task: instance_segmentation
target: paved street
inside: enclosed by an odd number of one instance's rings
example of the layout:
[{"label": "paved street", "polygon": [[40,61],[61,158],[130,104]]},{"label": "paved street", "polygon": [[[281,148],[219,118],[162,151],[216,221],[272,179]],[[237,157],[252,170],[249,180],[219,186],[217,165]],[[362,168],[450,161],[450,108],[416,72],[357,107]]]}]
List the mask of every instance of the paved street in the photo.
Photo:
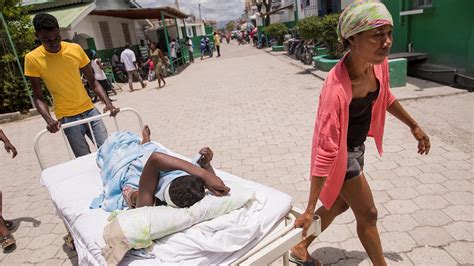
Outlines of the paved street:
[{"label": "paved street", "polygon": [[[309,189],[308,175],[311,140],[321,80],[275,55],[251,47],[223,44],[221,58],[198,60],[178,75],[167,79],[167,86],[158,90],[156,80],[145,89],[129,94],[127,85],[116,97],[115,106],[132,107],[138,110],[151,129],[153,139],[182,154],[191,156],[204,146],[209,146],[215,151],[214,166],[223,170],[283,191],[292,196],[296,207],[304,208]],[[416,154],[417,145],[408,129],[389,115],[386,123],[383,158],[378,157],[373,140],[368,140],[365,169],[379,212],[379,229],[387,261],[390,265],[450,265],[474,263],[474,160],[472,154],[474,126],[474,94],[463,93],[457,95],[409,100],[401,102],[431,136],[432,150],[428,156],[420,156]],[[26,120],[0,125],[20,153],[13,161],[3,151],[0,155],[1,164],[0,185],[4,198],[4,216],[20,223],[14,234],[17,241],[17,249],[11,253],[0,253],[0,265],[28,264],[57,265],[76,264],[76,254],[63,247],[63,238],[67,231],[55,212],[47,192],[39,183],[40,169],[33,151],[33,137],[46,126],[40,116],[35,116]],[[311,248],[313,257],[326,264],[349,265],[370,263],[357,235],[354,216],[350,210],[336,220]],[[65,149],[59,148],[62,143],[61,136],[50,136],[42,143],[48,162],[57,162],[66,157]],[[128,116],[120,121],[130,129],[138,131],[137,123]],[[393,91],[397,95],[404,92],[398,89]],[[422,97],[424,91],[416,93]]]}]

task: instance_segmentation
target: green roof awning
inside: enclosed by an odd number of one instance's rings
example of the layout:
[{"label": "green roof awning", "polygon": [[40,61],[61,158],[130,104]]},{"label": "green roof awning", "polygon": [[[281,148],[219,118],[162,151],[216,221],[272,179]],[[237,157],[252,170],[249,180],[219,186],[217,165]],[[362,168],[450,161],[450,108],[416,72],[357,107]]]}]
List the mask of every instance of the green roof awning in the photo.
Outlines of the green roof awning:
[{"label": "green roof awning", "polygon": [[95,2],[92,0],[23,0],[21,5],[28,6],[31,12],[37,12],[40,10],[44,10],[48,9],[61,7],[63,6],[79,4],[84,3],[88,3]]},{"label": "green roof awning", "polygon": [[[80,22],[86,16],[95,9],[96,6],[95,3],[89,3],[85,4],[70,6],[63,7],[41,11],[49,14],[55,16],[58,21],[60,29],[69,29]],[[32,14],[32,19],[35,14]]]}]

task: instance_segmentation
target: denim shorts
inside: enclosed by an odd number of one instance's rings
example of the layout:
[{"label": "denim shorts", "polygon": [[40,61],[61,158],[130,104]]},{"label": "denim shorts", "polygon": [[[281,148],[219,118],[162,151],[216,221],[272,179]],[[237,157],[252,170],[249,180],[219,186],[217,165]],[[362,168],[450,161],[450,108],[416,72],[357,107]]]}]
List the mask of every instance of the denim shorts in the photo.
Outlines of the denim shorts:
[{"label": "denim shorts", "polygon": [[346,172],[345,177],[345,181],[355,178],[361,175],[364,165],[364,160],[365,146],[363,143],[361,146],[350,148],[348,146],[348,159]]},{"label": "denim shorts", "polygon": [[[86,155],[91,153],[90,149],[85,137],[87,135],[92,142],[93,140],[92,134],[93,134],[97,143],[95,143],[97,147],[100,147],[104,142],[108,136],[107,130],[102,120],[97,120],[92,122],[91,123],[92,131],[91,133],[88,124],[84,124],[64,129],[66,135],[75,156],[78,157]],[[94,108],[77,115],[68,117],[64,117],[60,119],[61,124],[65,124],[87,118],[95,116],[101,113],[95,108]]]}]

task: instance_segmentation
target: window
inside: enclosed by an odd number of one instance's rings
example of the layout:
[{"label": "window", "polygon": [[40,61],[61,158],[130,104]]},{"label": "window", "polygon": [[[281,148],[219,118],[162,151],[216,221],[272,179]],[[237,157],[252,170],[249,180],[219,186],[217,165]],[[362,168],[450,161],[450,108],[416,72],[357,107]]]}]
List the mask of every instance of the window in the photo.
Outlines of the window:
[{"label": "window", "polygon": [[126,23],[122,23],[122,27],[125,40],[125,42],[131,44],[131,40],[128,24]]},{"label": "window", "polygon": [[414,8],[423,8],[432,7],[432,0],[414,0]]},{"label": "window", "polygon": [[99,25],[101,31],[104,44],[105,49],[109,49],[113,48],[113,44],[112,40],[109,26],[108,22],[101,21],[100,20]]}]

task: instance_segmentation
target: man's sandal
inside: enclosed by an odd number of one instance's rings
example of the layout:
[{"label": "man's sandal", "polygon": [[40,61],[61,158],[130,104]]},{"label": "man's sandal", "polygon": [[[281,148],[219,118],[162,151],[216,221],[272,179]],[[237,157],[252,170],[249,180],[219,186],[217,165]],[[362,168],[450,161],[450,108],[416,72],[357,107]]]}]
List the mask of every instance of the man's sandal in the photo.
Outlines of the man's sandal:
[{"label": "man's sandal", "polygon": [[0,243],[2,247],[2,249],[6,249],[10,247],[11,247],[16,244],[16,240],[14,238],[11,234],[7,234],[9,235],[1,236],[0,237]]},{"label": "man's sandal", "polygon": [[14,224],[13,222],[9,220],[5,220],[3,217],[2,219],[7,229],[10,231],[13,229],[14,229]]},{"label": "man's sandal", "polygon": [[289,256],[289,261],[296,264],[296,265],[303,266],[315,266],[317,265],[315,261],[315,260],[312,259],[307,261],[303,261],[303,260],[295,256],[294,254],[290,253]]}]

